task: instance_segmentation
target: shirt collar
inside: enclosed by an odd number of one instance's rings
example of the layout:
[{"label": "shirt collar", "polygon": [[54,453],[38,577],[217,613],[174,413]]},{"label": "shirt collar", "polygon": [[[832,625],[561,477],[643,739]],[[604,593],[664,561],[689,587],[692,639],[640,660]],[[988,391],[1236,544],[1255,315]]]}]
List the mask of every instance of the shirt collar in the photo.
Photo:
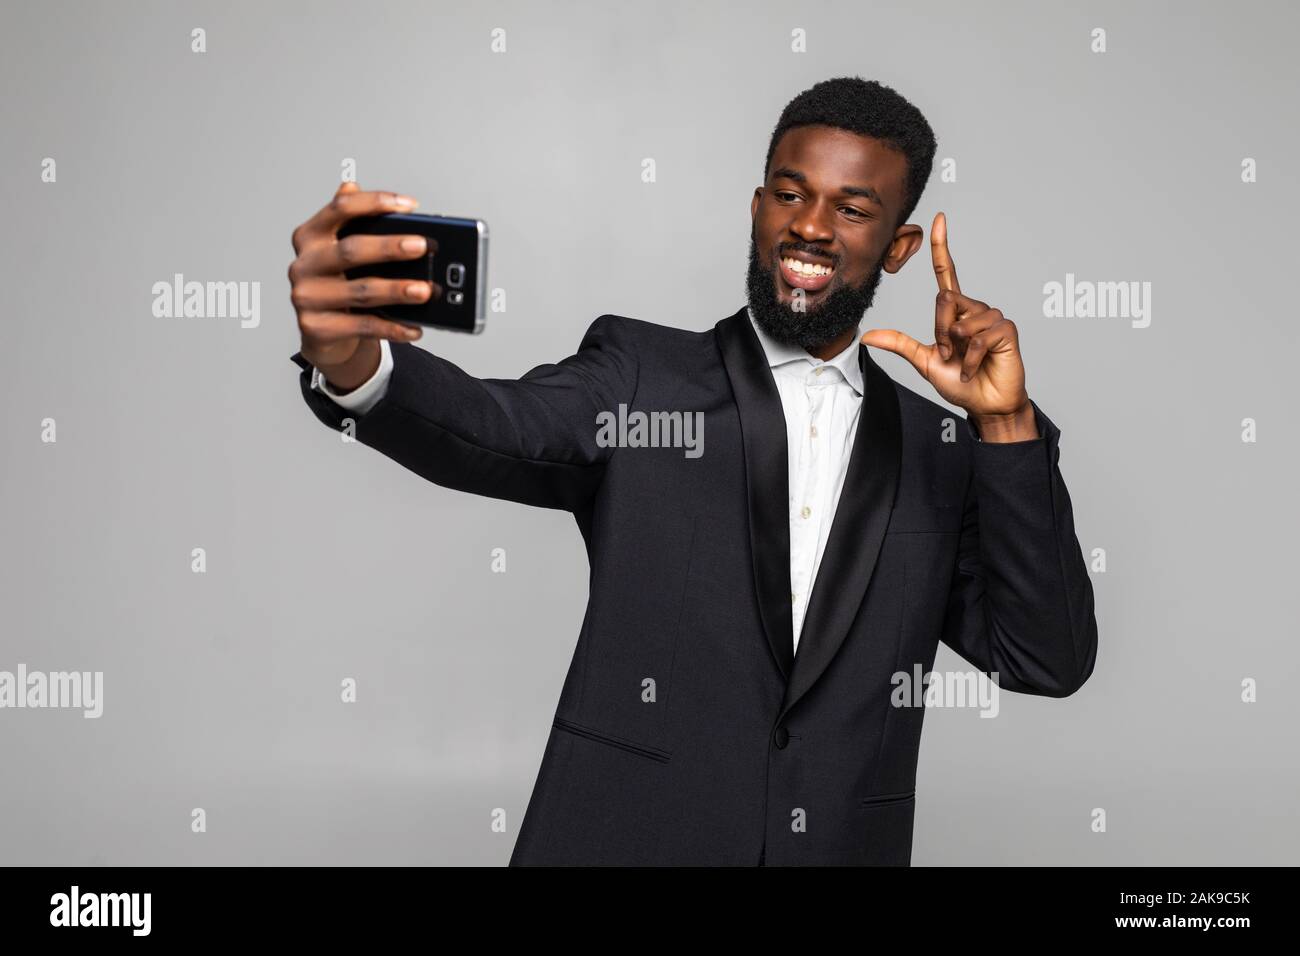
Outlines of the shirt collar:
[{"label": "shirt collar", "polygon": [[848,382],[860,396],[864,394],[864,383],[858,353],[861,346],[859,339],[855,338],[845,349],[824,363],[800,347],[779,342],[766,333],[755,320],[751,309],[747,308],[747,315],[765,353],[769,366],[773,368],[794,361],[805,361],[812,366],[825,364],[837,367]]}]

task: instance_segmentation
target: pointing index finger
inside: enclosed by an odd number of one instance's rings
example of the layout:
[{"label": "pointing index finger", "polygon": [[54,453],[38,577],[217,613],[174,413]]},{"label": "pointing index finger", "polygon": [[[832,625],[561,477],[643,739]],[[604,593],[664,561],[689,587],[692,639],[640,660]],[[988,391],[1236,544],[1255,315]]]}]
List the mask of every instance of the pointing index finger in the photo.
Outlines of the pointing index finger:
[{"label": "pointing index finger", "polygon": [[932,224],[931,237],[931,247],[933,267],[940,290],[949,290],[960,293],[960,288],[952,258],[949,251],[947,241],[946,218],[943,212],[938,212]]}]

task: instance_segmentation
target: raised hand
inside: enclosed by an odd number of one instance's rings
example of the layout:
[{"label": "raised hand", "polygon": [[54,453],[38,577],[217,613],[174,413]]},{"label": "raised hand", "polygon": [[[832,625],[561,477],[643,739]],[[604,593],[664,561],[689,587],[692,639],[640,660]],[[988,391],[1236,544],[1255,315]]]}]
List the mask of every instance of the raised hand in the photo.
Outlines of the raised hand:
[{"label": "raised hand", "polygon": [[999,310],[962,294],[947,243],[946,218],[942,212],[936,214],[931,231],[931,249],[933,266],[939,288],[935,309],[935,343],[926,345],[898,330],[874,329],[866,332],[861,340],[864,344],[891,351],[907,359],[944,399],[966,410],[985,441],[1020,441],[1039,437],[1032,409],[1025,387],[1025,371],[1019,347],[1017,326]]}]

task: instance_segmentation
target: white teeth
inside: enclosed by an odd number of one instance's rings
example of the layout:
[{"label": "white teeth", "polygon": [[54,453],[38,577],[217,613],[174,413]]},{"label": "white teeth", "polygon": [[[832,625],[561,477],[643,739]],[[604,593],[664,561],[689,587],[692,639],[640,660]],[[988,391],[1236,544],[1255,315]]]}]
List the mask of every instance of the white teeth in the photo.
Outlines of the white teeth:
[{"label": "white teeth", "polygon": [[792,271],[798,274],[812,277],[826,275],[832,272],[833,268],[820,265],[808,264],[793,258],[788,257],[782,260],[783,264]]}]

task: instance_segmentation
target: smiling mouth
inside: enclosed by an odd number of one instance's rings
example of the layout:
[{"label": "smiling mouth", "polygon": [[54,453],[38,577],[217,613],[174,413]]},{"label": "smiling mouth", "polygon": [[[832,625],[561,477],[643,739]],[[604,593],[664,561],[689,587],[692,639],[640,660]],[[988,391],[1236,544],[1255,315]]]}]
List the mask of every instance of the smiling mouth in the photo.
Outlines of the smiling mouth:
[{"label": "smiling mouth", "polygon": [[810,293],[819,292],[829,284],[835,273],[832,267],[816,267],[786,255],[779,260],[779,272],[783,283],[790,289],[801,289]]}]

